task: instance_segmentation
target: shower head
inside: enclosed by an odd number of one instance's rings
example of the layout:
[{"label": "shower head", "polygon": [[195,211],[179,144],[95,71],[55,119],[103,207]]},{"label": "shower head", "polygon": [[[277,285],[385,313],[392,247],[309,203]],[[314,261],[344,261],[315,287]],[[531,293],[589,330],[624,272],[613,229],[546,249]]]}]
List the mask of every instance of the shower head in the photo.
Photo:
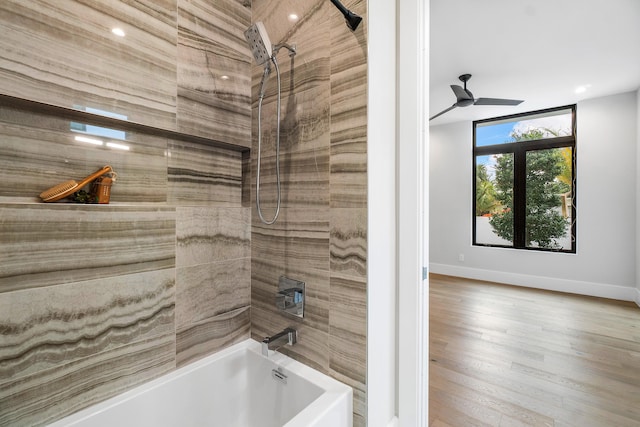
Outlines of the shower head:
[{"label": "shower head", "polygon": [[340,11],[343,15],[345,19],[347,25],[350,30],[355,31],[358,26],[362,20],[362,18],[356,14],[352,12],[342,5],[339,0],[330,0]]},{"label": "shower head", "polygon": [[246,39],[252,52],[257,64],[261,65],[268,62],[271,58],[273,53],[271,43],[263,23],[259,21],[249,27],[244,33]]}]

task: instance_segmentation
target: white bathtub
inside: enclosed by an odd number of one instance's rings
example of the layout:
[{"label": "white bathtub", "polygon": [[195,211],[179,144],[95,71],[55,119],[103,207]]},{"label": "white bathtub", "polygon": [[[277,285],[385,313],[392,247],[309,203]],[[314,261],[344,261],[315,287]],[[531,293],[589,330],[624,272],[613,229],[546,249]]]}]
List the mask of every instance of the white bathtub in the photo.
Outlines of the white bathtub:
[{"label": "white bathtub", "polygon": [[[352,427],[352,389],[345,385],[313,369],[279,353],[271,352],[268,359],[260,354],[261,344],[256,341],[249,339],[113,398],[80,411],[49,426],[100,427],[127,426],[146,427],[254,427]],[[272,377],[274,368],[287,376],[286,384]]]}]

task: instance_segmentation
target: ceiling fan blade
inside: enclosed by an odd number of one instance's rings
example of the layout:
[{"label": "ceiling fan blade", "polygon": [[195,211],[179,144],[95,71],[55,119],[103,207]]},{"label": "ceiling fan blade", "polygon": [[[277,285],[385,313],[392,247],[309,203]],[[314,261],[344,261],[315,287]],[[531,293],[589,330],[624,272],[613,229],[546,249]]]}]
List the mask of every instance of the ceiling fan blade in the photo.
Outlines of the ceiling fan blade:
[{"label": "ceiling fan blade", "polygon": [[458,101],[465,100],[473,100],[473,97],[464,89],[461,86],[457,85],[450,85],[451,88],[456,96],[456,97]]},{"label": "ceiling fan blade", "polygon": [[453,104],[452,106],[444,110],[433,116],[429,118],[429,121],[444,114],[445,113],[457,107],[457,104]]},{"label": "ceiling fan blade", "polygon": [[522,100],[505,99],[495,98],[479,98],[475,100],[474,105],[494,105],[513,106],[518,105],[524,101]]}]

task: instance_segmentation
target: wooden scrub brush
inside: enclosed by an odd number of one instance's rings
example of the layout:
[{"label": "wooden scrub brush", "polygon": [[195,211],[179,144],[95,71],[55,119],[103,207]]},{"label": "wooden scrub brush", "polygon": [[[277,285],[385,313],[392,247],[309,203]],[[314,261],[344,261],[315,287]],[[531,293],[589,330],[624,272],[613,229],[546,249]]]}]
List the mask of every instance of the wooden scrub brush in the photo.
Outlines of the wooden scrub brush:
[{"label": "wooden scrub brush", "polygon": [[111,166],[107,165],[94,173],[88,176],[79,182],[71,180],[61,183],[42,192],[39,196],[43,202],[53,202],[64,198],[79,190],[90,182],[106,173],[111,172],[112,170]]}]

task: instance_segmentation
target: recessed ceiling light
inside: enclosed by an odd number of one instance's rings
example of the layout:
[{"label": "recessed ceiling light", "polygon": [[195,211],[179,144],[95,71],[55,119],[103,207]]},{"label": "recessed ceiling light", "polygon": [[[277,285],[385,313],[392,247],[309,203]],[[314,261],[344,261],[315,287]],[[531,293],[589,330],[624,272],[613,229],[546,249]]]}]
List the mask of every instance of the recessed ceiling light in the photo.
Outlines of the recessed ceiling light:
[{"label": "recessed ceiling light", "polygon": [[231,78],[227,75],[222,75],[220,78],[223,80],[228,80]]},{"label": "recessed ceiling light", "polygon": [[591,86],[591,84],[588,84],[579,86],[575,89],[575,93],[578,94],[580,94],[586,92]]},{"label": "recessed ceiling light", "polygon": [[112,28],[111,32],[115,35],[119,36],[120,37],[124,37],[125,35],[125,34],[124,30],[118,27],[114,27],[116,28]]},{"label": "recessed ceiling light", "polygon": [[288,15],[288,17],[289,21],[294,22],[298,21],[299,17],[297,14],[293,13],[292,13]]}]

